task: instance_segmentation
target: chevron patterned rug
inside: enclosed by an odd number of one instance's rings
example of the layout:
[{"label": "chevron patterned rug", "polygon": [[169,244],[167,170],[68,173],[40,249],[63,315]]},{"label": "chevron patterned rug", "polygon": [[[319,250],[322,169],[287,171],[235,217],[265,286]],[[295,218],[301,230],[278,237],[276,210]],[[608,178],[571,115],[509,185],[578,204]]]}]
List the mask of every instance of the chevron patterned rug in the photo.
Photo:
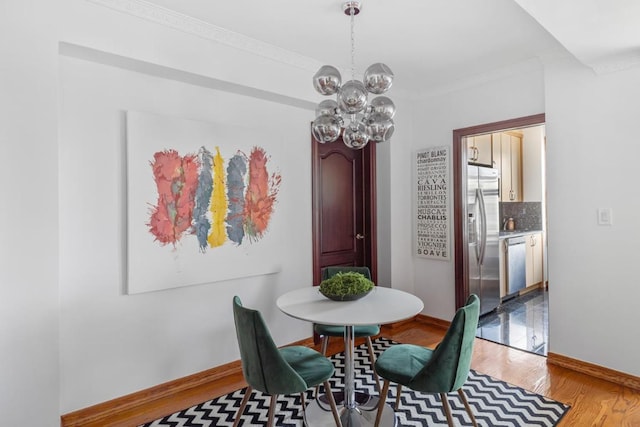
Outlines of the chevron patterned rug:
[{"label": "chevron patterned rug", "polygon": [[[488,427],[502,426],[511,427],[537,426],[546,427],[555,426],[569,409],[569,406],[472,370],[469,379],[463,387],[479,426]],[[146,424],[141,427],[185,427],[232,426],[244,394],[244,388],[234,392],[192,407]],[[437,395],[418,393],[404,388],[402,392],[402,402],[396,416],[398,426],[448,426],[441,403]],[[299,427],[304,425],[299,396],[279,396],[274,425],[278,426]],[[366,345],[356,347],[355,358],[356,390],[377,395],[367,353]],[[242,417],[241,426],[259,426],[266,425],[269,401],[269,397],[259,392],[254,391]],[[456,392],[448,395],[456,425],[463,426],[472,425]],[[344,372],[344,353],[330,357],[336,367],[336,373],[330,384],[335,392],[343,386]],[[378,354],[396,343],[384,338],[379,338],[374,341],[374,350]],[[388,401],[392,405],[395,401],[395,386],[391,386]],[[313,390],[308,390],[305,398],[307,403],[313,399]]]}]

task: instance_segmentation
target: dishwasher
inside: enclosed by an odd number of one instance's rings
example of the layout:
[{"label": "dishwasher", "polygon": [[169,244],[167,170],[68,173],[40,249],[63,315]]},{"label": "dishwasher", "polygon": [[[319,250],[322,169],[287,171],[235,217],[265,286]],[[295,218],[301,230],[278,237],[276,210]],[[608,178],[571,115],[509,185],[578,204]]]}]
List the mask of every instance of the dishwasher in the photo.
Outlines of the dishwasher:
[{"label": "dishwasher", "polygon": [[507,286],[507,296],[509,296],[526,287],[526,273],[525,269],[526,263],[526,238],[523,236],[519,236],[505,239],[507,257],[506,255],[507,276],[506,280]]}]

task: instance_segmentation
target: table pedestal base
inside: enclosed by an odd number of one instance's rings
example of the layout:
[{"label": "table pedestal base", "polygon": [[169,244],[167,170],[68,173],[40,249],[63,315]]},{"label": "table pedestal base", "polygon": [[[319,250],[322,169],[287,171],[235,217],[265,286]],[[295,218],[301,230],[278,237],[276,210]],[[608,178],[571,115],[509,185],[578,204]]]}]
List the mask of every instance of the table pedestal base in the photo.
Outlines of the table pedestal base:
[{"label": "table pedestal base", "polygon": [[[356,402],[358,402],[354,408],[349,408],[343,405],[340,398],[342,396],[336,396],[336,401],[342,424],[343,427],[373,427],[377,413],[379,398],[376,396],[368,396],[363,393],[357,393]],[[331,427],[336,425],[328,402],[325,402],[326,398],[321,395],[320,402],[314,400],[308,404],[305,410],[305,426],[310,427]],[[393,409],[390,405],[385,403],[379,426],[388,427],[396,427],[396,422],[395,413]]]}]

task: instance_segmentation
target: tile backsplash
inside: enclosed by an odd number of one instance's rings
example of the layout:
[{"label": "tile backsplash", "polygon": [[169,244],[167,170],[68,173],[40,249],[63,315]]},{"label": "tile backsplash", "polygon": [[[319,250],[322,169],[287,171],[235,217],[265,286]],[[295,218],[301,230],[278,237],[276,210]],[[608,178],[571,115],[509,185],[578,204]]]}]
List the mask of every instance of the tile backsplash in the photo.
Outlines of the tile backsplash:
[{"label": "tile backsplash", "polygon": [[542,206],[542,202],[500,202],[500,229],[504,230],[504,224],[506,219],[511,218],[515,219],[515,230],[520,231],[541,230],[543,229]]}]

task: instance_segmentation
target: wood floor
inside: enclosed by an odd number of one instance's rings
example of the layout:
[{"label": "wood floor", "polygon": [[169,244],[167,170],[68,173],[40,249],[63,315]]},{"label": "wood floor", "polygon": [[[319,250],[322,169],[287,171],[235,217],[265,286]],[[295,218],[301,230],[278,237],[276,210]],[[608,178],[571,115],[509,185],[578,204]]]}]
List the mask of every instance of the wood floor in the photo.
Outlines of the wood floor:
[{"label": "wood floor", "polygon": [[[574,426],[609,426],[613,427],[640,426],[640,392],[602,380],[598,379],[557,366],[547,365],[546,358],[480,339],[476,339],[472,364],[473,369],[510,383],[570,405],[571,409],[565,416],[559,425],[563,427]],[[245,386],[241,375],[233,375],[220,380],[214,384],[157,402],[141,410],[121,413],[107,422],[101,421],[99,425],[105,427],[135,426],[214,398]],[[383,328],[382,335],[398,342],[415,344],[432,347],[440,341],[444,333],[444,329],[416,321],[408,323],[396,328]],[[329,347],[330,354],[342,351],[342,340],[333,339]]]}]

